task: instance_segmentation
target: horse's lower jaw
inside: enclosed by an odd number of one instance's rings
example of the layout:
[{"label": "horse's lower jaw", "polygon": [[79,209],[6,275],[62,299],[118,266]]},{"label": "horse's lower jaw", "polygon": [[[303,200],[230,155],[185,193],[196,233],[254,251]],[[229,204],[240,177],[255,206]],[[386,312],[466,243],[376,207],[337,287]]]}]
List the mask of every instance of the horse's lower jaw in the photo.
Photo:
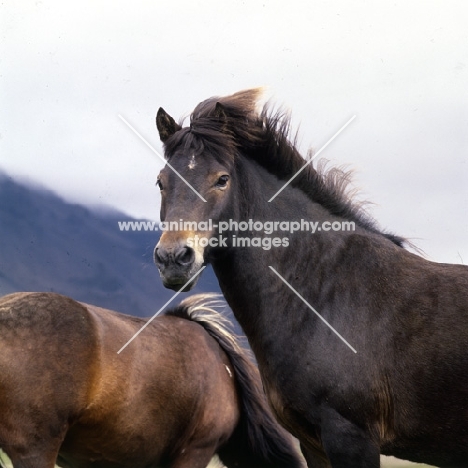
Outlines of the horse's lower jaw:
[{"label": "horse's lower jaw", "polygon": [[185,287],[182,287],[187,283],[185,282],[173,282],[167,281],[163,279],[163,284],[165,288],[170,289],[176,291],[187,292],[191,290],[195,285],[197,281],[196,279]]},{"label": "horse's lower jaw", "polygon": [[186,292],[191,290],[196,284],[200,276],[200,271],[203,267],[203,261],[195,262],[183,266],[171,264],[161,265],[156,264],[158,268],[160,277],[165,288],[172,289],[172,290]]},{"label": "horse's lower jaw", "polygon": [[174,275],[166,275],[160,271],[160,276],[163,284],[166,288],[177,291],[187,292],[194,288],[200,276],[196,274],[197,270],[196,268],[194,273],[191,271]]}]

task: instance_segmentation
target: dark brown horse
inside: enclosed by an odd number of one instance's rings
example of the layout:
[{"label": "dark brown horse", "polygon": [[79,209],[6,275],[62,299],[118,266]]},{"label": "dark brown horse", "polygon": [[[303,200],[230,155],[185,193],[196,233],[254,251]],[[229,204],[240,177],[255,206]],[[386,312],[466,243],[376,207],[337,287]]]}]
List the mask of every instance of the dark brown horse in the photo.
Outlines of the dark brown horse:
[{"label": "dark brown horse", "polygon": [[155,250],[155,259],[165,286],[178,289],[206,263],[211,261],[224,295],[245,332],[256,357],[269,400],[280,422],[300,440],[310,467],[378,467],[380,453],[445,467],[468,467],[468,266],[433,263],[406,250],[402,238],[383,232],[346,196],[347,173],[309,165],[299,173],[305,162],[288,136],[290,123],[282,114],[255,110],[258,91],[252,90],[221,98],[212,98],[198,105],[185,129],[160,108],[156,121],[168,163],[157,178],[162,193],[161,220],[182,224],[182,230],[164,232]]},{"label": "dark brown horse", "polygon": [[290,437],[275,421],[268,411],[262,391],[258,372],[235,337],[226,327],[220,314],[212,309],[212,297],[205,295],[192,296],[165,315],[157,318],[118,355],[118,350],[145,324],[145,320],[84,304],[54,293],[17,293],[0,298],[0,447],[11,459],[15,468],[53,468],[56,461],[62,468],[145,468],[165,466],[175,468],[205,468],[216,451],[227,467],[301,467],[302,463]]}]

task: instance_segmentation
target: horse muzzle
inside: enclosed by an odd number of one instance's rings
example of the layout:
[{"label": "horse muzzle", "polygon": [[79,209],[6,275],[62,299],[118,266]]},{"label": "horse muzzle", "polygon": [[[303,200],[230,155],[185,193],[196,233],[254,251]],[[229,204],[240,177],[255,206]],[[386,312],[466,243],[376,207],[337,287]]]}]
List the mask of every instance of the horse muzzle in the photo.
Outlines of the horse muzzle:
[{"label": "horse muzzle", "polygon": [[[165,239],[163,235],[154,250],[154,259],[155,263],[158,268],[163,284],[167,288],[175,290],[180,290],[199,270],[203,265],[203,252],[190,246],[182,239]],[[198,277],[183,289],[184,292],[192,289],[195,285],[198,279]]]}]

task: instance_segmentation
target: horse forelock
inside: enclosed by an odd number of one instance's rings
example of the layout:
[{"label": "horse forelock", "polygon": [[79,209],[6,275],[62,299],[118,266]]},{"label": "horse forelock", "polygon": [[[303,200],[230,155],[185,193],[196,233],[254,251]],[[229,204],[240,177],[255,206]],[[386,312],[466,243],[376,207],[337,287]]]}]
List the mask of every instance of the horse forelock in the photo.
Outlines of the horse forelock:
[{"label": "horse forelock", "polygon": [[[259,121],[259,116],[256,111],[258,99],[262,91],[260,87],[239,92],[227,97],[212,97],[198,104],[190,116],[190,125],[184,127],[184,121],[180,122],[181,129],[173,134],[165,144],[165,155],[168,160],[179,149],[192,151],[196,154],[208,152],[219,160],[226,161],[226,159],[233,160],[235,149],[240,144],[246,144],[254,139],[252,132],[253,126],[250,132],[245,132],[254,121]],[[244,138],[240,138],[240,133],[244,133]],[[240,132],[242,126],[247,128]]]},{"label": "horse forelock", "polygon": [[191,122],[201,118],[208,118],[219,117],[220,111],[223,108],[228,116],[240,118],[248,118],[257,114],[257,105],[259,98],[262,93],[262,88],[254,88],[241,91],[229,96],[221,97],[212,97],[198,104],[192,113],[191,118]]},{"label": "horse forelock", "polygon": [[191,127],[184,127],[169,138],[165,144],[165,157],[169,162],[179,150],[201,158],[203,160],[206,155],[213,157],[222,164],[224,163],[233,164],[234,160],[234,149],[235,147],[233,138],[227,138],[225,134],[221,132],[217,125],[207,120],[199,125],[194,125]]}]

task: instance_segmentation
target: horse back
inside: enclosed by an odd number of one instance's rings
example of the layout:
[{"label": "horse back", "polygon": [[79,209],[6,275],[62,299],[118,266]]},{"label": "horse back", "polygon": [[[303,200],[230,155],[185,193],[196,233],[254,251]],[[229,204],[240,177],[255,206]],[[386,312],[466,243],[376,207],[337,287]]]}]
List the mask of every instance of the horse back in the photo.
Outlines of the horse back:
[{"label": "horse back", "polygon": [[[92,319],[84,307],[72,299],[53,293],[16,293],[0,298],[0,327],[1,331],[0,348],[0,365],[3,371],[2,390],[7,385],[27,394],[30,392],[54,394],[53,390],[61,387],[66,380],[69,393],[76,393],[76,398],[82,402],[86,401],[88,390],[82,383],[92,381],[94,357],[96,346],[96,330]],[[31,390],[23,387],[29,382]],[[55,400],[59,405],[61,394]]]},{"label": "horse back", "polygon": [[[124,349],[118,354],[121,347],[147,323],[145,319],[130,316],[83,303],[93,321],[96,332],[96,361],[97,373],[87,406],[77,422],[69,431],[62,448],[63,453],[71,455],[87,450],[105,452],[110,457],[118,456],[122,459],[131,459],[135,466],[145,461],[132,454],[144,454],[145,459],[161,460],[172,459],[176,454],[201,441],[205,444],[215,446],[228,438],[238,422],[239,414],[235,382],[226,367],[230,365],[229,360],[218,344],[199,324],[176,317],[162,316],[153,321]],[[107,435],[105,440],[100,436],[104,431]]]}]

